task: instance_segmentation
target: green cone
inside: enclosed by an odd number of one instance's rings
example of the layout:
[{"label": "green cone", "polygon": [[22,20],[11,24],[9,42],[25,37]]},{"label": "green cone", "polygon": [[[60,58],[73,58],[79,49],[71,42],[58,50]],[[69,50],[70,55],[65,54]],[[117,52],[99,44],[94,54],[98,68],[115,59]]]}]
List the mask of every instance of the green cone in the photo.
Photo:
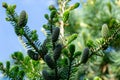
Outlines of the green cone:
[{"label": "green cone", "polygon": [[70,11],[68,10],[66,10],[63,14],[63,22],[66,22],[68,20]]},{"label": "green cone", "polygon": [[50,17],[52,20],[55,16],[57,12],[56,10],[52,10],[50,16]]}]

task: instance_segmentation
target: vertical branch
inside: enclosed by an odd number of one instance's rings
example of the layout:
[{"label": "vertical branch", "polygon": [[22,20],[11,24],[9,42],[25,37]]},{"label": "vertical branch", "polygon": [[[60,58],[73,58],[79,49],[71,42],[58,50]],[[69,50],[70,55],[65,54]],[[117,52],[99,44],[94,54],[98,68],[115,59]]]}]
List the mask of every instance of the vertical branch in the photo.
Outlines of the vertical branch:
[{"label": "vertical branch", "polygon": [[[63,18],[63,14],[65,11],[65,7],[68,1],[64,1],[64,0],[62,2],[61,1],[59,6],[60,8],[60,17]],[[62,19],[60,21],[60,29],[61,41],[64,37],[64,23]]]}]

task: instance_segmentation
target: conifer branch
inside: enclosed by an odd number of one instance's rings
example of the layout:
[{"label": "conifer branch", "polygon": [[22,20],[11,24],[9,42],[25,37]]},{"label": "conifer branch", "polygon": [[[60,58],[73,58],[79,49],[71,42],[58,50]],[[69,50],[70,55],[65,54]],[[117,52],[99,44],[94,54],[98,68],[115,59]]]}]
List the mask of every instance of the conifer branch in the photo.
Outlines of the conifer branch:
[{"label": "conifer branch", "polygon": [[39,49],[38,48],[28,36],[25,32],[24,34],[25,38],[27,39],[30,44],[31,46],[32,44],[32,46],[36,51],[37,52],[40,54],[41,57],[41,53]]},{"label": "conifer branch", "polygon": [[[111,43],[112,43],[112,42],[116,37],[118,34],[120,30],[120,26],[107,40],[105,40],[105,42],[96,48],[94,49],[92,48],[90,49],[91,53],[89,56],[90,59],[93,55],[95,55],[103,57],[104,56],[102,56],[98,54],[96,54],[98,51],[103,50],[103,47]],[[76,67],[82,64],[81,62],[76,63],[78,64],[76,64],[72,66]]]}]

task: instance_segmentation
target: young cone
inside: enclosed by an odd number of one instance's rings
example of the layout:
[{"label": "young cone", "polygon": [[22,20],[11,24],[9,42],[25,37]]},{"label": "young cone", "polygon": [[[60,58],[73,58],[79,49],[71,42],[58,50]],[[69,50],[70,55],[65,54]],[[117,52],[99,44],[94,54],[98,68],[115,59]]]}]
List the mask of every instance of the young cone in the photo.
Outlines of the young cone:
[{"label": "young cone", "polygon": [[103,39],[104,38],[108,38],[109,36],[109,29],[107,25],[108,24],[104,24],[103,23],[101,32],[102,34]]},{"label": "young cone", "polygon": [[28,16],[27,15],[26,11],[23,10],[20,14],[18,21],[18,27],[24,27],[27,23]]},{"label": "young cone", "polygon": [[44,60],[51,69],[54,69],[55,68],[55,64],[51,57],[49,55],[45,55],[44,58]]},{"label": "young cone", "polygon": [[62,50],[62,46],[63,45],[59,44],[55,47],[54,54],[54,60],[57,60],[60,56]]},{"label": "young cone", "polygon": [[55,79],[54,75],[49,73],[45,70],[42,71],[42,75],[44,79],[45,80],[55,80]]},{"label": "young cone", "polygon": [[40,55],[31,50],[28,50],[27,52],[30,58],[32,58],[34,60],[40,60]]},{"label": "young cone", "polygon": [[55,42],[57,41],[59,36],[60,30],[58,27],[56,27],[53,32],[52,37],[52,41]]},{"label": "young cone", "polygon": [[81,63],[86,63],[88,61],[89,55],[89,48],[85,48],[82,55],[81,59]]},{"label": "young cone", "polygon": [[43,69],[42,74],[45,80],[50,80],[50,78],[49,74],[45,69],[44,71]]}]

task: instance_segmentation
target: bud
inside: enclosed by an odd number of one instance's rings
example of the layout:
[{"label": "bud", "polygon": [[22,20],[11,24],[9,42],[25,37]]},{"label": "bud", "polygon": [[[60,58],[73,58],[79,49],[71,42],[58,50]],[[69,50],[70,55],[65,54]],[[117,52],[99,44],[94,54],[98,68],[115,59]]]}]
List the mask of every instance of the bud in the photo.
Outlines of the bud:
[{"label": "bud", "polygon": [[36,32],[36,30],[32,30],[31,33],[31,40],[33,41],[38,40],[37,30]]},{"label": "bud", "polygon": [[49,55],[45,55],[44,58],[44,60],[51,69],[54,69],[55,68],[55,64],[51,57]]},{"label": "bud", "polygon": [[53,32],[52,35],[52,41],[55,42],[58,40],[59,35],[60,31],[59,27],[56,27]]},{"label": "bud", "polygon": [[12,58],[19,61],[24,59],[24,57],[22,53],[18,51],[19,52],[13,52],[15,53],[11,55]]},{"label": "bud", "polygon": [[109,37],[109,29],[107,25],[108,24],[103,24],[102,27],[101,34],[102,32],[102,37],[105,38]]},{"label": "bud", "polygon": [[7,8],[8,6],[9,5],[5,2],[3,2],[2,5],[2,7]]},{"label": "bud", "polygon": [[44,29],[49,29],[49,26],[45,24],[43,26]]},{"label": "bud", "polygon": [[78,34],[71,34],[73,35],[69,36],[67,40],[68,40],[68,43],[67,44],[71,43],[73,41],[77,38]]},{"label": "bud", "polygon": [[57,12],[56,10],[52,10],[50,16],[50,17],[52,20],[55,16]]},{"label": "bud", "polygon": [[78,2],[74,4],[74,8],[78,8],[80,4],[80,2],[79,4]]},{"label": "bud", "polygon": [[57,9],[52,5],[50,5],[49,8],[50,11],[55,10]]},{"label": "bud", "polygon": [[62,46],[63,45],[59,44],[55,47],[54,52],[54,60],[57,60],[60,56],[62,50]]},{"label": "bud", "polygon": [[78,51],[74,53],[74,58],[75,58],[81,55],[82,52],[80,51]]},{"label": "bud", "polygon": [[59,21],[59,19],[57,18],[53,18],[53,22],[55,23]]},{"label": "bud", "polygon": [[16,5],[14,3],[13,8],[14,9],[16,9]]},{"label": "bud", "polygon": [[34,60],[40,60],[40,58],[41,58],[39,54],[34,52],[35,51],[29,50],[27,52],[30,58]]},{"label": "bud", "polygon": [[69,12],[71,11],[67,10],[63,13],[63,22],[66,22],[67,21],[69,17]]},{"label": "bud", "polygon": [[19,27],[15,26],[15,29],[14,27],[16,35],[21,36],[24,34],[24,29]]},{"label": "bud", "polygon": [[62,51],[63,54],[68,57],[69,55],[67,47],[66,49],[65,47]]},{"label": "bud", "polygon": [[6,21],[10,21],[11,19],[7,17],[6,19],[5,17]]},{"label": "bud", "polygon": [[11,69],[10,68],[10,62],[8,61],[7,60],[6,65],[7,70]]},{"label": "bud", "polygon": [[27,19],[28,17],[26,11],[23,10],[20,14],[18,21],[18,27],[24,27],[27,23]]},{"label": "bud", "polygon": [[72,6],[70,7],[70,11],[71,10],[75,9],[79,7],[80,3],[76,2],[78,3],[76,3]]},{"label": "bud", "polygon": [[10,68],[10,61],[7,61],[6,64],[6,72],[8,75]]},{"label": "bud", "polygon": [[82,55],[81,59],[81,63],[86,63],[89,57],[89,48],[85,48]]},{"label": "bud", "polygon": [[48,20],[49,20],[49,16],[50,15],[46,14],[43,16]]},{"label": "bud", "polygon": [[69,46],[69,50],[71,54],[72,57],[75,51],[75,46],[76,45],[72,44]]}]

